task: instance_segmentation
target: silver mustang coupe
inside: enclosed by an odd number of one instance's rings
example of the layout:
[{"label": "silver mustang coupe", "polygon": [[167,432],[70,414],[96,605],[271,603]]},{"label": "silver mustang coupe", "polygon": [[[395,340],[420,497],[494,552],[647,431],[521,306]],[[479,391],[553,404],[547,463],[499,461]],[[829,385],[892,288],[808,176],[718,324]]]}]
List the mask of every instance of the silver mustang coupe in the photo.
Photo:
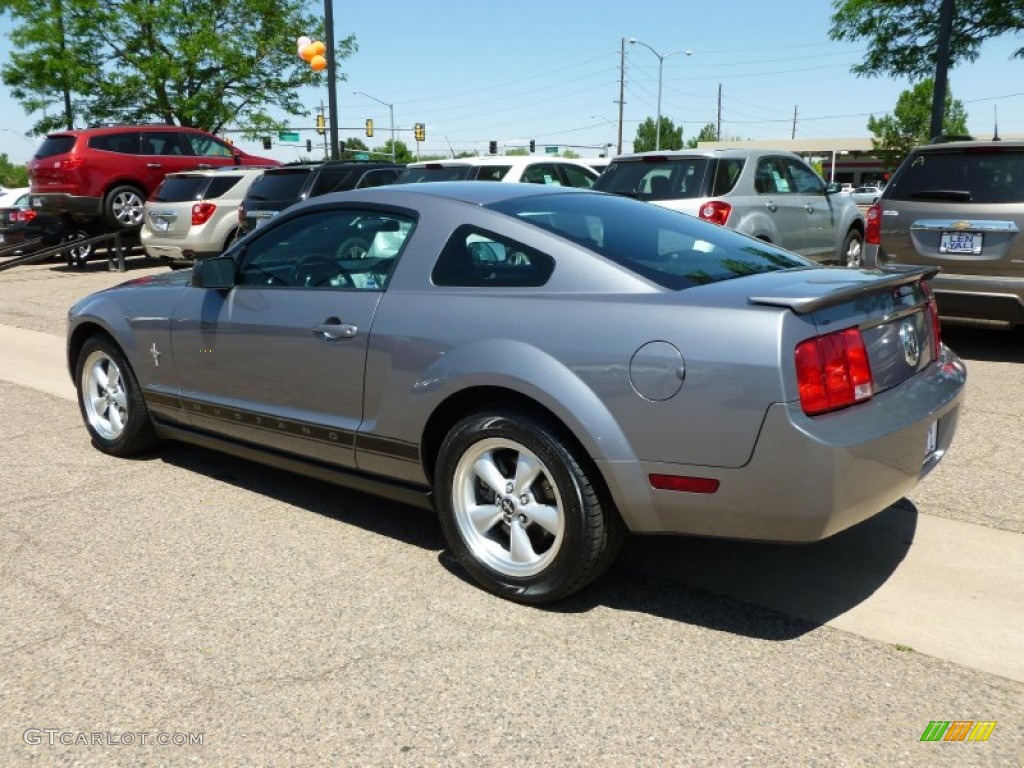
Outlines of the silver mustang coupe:
[{"label": "silver mustang coupe", "polygon": [[818,540],[871,517],[906,494],[941,461],[953,438],[965,385],[965,368],[942,342],[927,269],[892,272],[830,268],[719,226],[632,199],[595,192],[532,185],[453,182],[389,187],[326,195],[295,206],[233,245],[224,255],[197,262],[191,272],[139,279],[84,298],[70,310],[67,354],[86,427],[98,449],[120,457],[151,449],[160,438],[186,441],[436,510],[452,553],[483,587],[513,600],[534,604],[563,598],[594,580],[612,561],[625,534],[669,532],[794,543]]}]

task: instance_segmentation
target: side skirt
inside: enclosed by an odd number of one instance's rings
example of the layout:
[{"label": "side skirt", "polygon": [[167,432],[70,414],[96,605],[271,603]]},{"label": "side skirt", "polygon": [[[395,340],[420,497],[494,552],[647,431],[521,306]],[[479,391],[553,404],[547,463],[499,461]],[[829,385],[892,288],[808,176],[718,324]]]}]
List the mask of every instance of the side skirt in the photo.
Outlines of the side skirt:
[{"label": "side skirt", "polygon": [[299,459],[283,454],[171,425],[154,421],[154,428],[160,438],[195,445],[337,485],[430,511],[434,511],[433,494],[429,489],[397,482],[361,473],[357,471]]}]

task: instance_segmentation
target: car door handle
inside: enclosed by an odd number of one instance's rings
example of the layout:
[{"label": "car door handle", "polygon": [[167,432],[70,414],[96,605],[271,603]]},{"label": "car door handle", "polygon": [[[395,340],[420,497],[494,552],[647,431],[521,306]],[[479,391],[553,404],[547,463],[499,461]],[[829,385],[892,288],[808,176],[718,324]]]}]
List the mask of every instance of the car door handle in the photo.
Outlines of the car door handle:
[{"label": "car door handle", "polygon": [[357,334],[358,328],[354,325],[343,323],[336,317],[328,317],[323,324],[317,325],[310,329],[313,334],[323,336],[326,341],[336,341],[353,337]]},{"label": "car door handle", "polygon": [[199,169],[204,169],[202,170],[210,169],[214,166],[205,163],[201,163],[197,165],[198,170]]},{"label": "car door handle", "polygon": [[160,168],[163,166],[159,163],[147,163],[145,167],[155,169]]},{"label": "car door handle", "polygon": [[768,201],[765,205],[765,207],[769,210],[773,212],[777,211],[777,205],[772,201]]},{"label": "car door handle", "polygon": [[813,213],[815,209],[813,205],[811,204],[806,204],[805,206],[805,210],[809,213]]}]

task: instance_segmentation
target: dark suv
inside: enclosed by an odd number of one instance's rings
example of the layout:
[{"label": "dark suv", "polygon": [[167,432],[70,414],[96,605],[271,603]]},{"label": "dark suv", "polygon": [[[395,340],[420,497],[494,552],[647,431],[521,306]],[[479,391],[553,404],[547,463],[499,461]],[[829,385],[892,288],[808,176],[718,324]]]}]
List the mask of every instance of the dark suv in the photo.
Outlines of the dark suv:
[{"label": "dark suv", "polygon": [[67,215],[79,222],[103,221],[117,229],[136,229],[143,221],[143,203],[169,172],[225,166],[280,165],[278,161],[251,155],[206,132],[197,129],[164,124],[107,126],[57,132],[47,135],[28,165],[31,188],[30,204],[34,210]]},{"label": "dark suv", "polygon": [[930,280],[941,316],[1024,325],[1024,178],[1024,141],[959,141],[915,147],[899,167],[874,205],[867,212],[865,266],[939,266],[942,271]]},{"label": "dark suv", "polygon": [[238,209],[239,228],[241,233],[250,231],[294,203],[331,192],[379,186],[393,183],[405,167],[394,163],[327,161],[319,163],[304,163],[283,166],[268,170],[252,184]]}]

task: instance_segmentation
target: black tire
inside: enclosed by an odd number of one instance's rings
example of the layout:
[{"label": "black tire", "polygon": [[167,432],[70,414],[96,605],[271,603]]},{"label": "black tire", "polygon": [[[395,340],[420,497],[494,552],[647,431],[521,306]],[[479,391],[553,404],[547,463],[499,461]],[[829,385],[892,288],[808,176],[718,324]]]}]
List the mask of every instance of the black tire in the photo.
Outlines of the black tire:
[{"label": "black tire", "polygon": [[864,238],[860,231],[856,229],[851,229],[847,234],[844,242],[841,257],[841,264],[850,268],[859,268],[863,265],[864,245]]},{"label": "black tire", "polygon": [[95,446],[105,453],[122,457],[134,455],[152,448],[157,440],[148,410],[133,372],[120,349],[106,336],[94,336],[84,343],[76,360],[75,380],[81,414]]},{"label": "black tire", "polygon": [[145,195],[142,191],[132,185],[122,185],[109,190],[104,200],[104,217],[108,223],[120,230],[129,230],[139,227],[143,222]]},{"label": "black tire", "polygon": [[[95,245],[91,244],[79,245],[71,244],[64,252],[66,262],[69,267],[84,268],[88,260],[95,252]],[[78,240],[83,240],[91,238],[92,234],[84,229],[76,229],[73,233],[68,236],[68,240],[73,243]]]},{"label": "black tire", "polygon": [[[435,473],[435,490],[438,515],[444,535],[454,556],[477,582],[487,590],[517,602],[535,604],[560,600],[592,582],[612,563],[626,531],[617,511],[605,496],[591,466],[555,424],[520,413],[499,411],[474,414],[457,423],[443,440]],[[533,478],[519,487],[515,488],[516,476]]]}]

